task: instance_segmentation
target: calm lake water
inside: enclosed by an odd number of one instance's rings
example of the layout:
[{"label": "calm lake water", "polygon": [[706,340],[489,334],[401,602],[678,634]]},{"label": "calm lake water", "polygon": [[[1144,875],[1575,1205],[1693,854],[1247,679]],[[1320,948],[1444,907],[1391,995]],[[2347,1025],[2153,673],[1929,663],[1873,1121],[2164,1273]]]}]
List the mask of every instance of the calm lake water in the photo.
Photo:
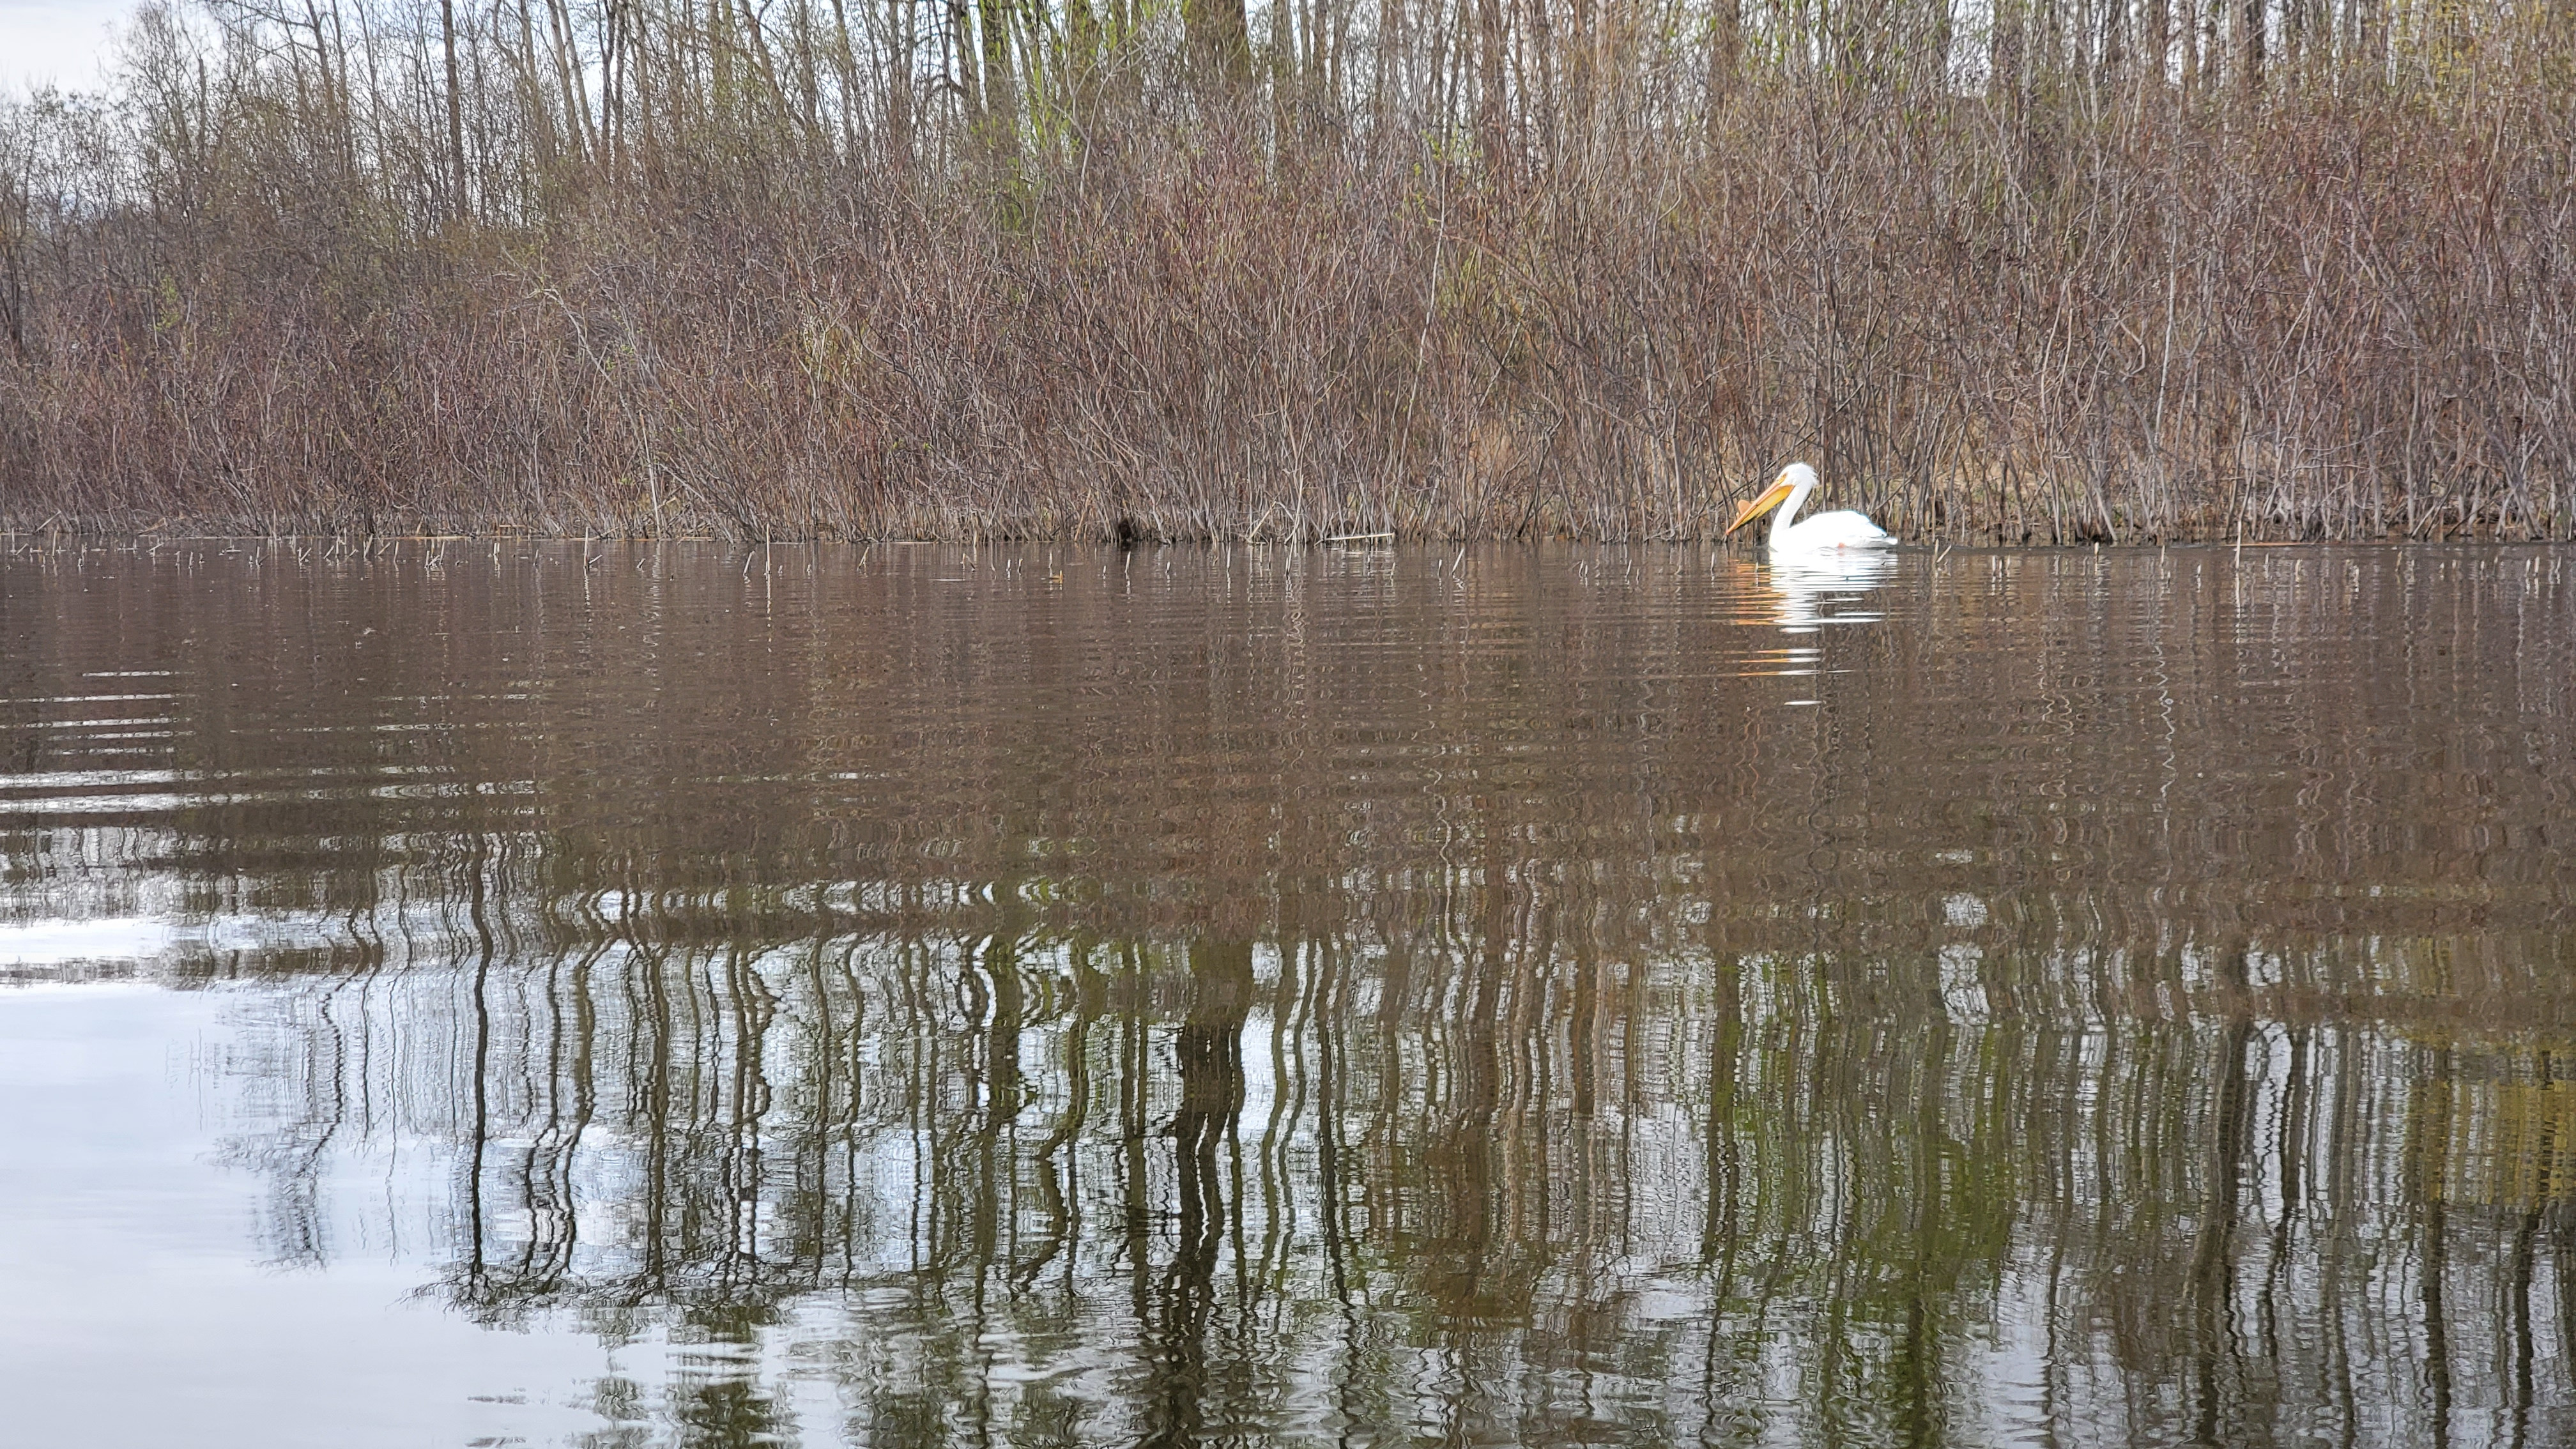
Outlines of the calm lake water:
[{"label": "calm lake water", "polygon": [[1792,577],[1710,550],[1102,551],[412,545],[366,558],[250,546],[19,554],[0,562],[0,1401],[27,1445],[1478,1444],[2556,1444],[2576,1432],[2576,556],[2533,549],[2350,548],[1903,555],[1871,573]]}]

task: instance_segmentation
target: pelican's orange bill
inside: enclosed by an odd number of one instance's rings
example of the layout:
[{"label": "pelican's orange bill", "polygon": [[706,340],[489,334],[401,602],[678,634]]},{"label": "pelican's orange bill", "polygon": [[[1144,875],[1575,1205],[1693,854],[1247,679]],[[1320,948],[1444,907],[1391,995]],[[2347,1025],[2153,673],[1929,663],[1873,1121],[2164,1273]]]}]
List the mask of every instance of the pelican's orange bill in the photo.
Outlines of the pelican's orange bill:
[{"label": "pelican's orange bill", "polygon": [[1725,535],[1730,535],[1745,524],[1780,504],[1792,490],[1784,471],[1783,475],[1761,494],[1743,506],[1725,531]]}]

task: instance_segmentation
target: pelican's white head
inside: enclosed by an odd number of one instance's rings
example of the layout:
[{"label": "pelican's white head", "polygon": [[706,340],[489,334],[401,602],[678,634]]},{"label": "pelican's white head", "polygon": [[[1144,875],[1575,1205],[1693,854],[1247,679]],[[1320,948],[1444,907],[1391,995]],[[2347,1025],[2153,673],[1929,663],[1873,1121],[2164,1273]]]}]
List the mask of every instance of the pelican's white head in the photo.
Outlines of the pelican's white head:
[{"label": "pelican's white head", "polygon": [[1785,467],[1768,488],[1742,508],[1725,532],[1729,536],[1747,523],[1785,504],[1788,508],[1783,521],[1796,515],[1810,493],[1820,485],[1814,469],[1803,462],[1793,462]]}]

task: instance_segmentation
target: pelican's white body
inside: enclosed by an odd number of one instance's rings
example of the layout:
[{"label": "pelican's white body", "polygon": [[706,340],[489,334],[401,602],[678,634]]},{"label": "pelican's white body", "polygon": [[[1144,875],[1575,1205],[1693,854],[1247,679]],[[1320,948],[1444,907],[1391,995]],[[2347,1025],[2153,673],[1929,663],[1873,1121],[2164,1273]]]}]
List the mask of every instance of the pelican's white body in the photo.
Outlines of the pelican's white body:
[{"label": "pelican's white body", "polygon": [[1858,511],[1841,510],[1824,512],[1802,521],[1795,518],[1820,482],[1815,471],[1805,463],[1789,464],[1780,479],[1789,486],[1785,501],[1777,506],[1767,544],[1773,553],[1810,553],[1822,550],[1895,547],[1897,540]]}]

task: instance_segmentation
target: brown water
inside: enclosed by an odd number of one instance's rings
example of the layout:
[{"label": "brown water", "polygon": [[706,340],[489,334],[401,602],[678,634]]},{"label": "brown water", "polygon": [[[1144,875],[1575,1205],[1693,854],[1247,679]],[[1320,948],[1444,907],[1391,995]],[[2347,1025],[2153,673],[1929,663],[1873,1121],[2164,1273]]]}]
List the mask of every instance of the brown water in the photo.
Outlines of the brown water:
[{"label": "brown water", "polygon": [[365,558],[249,546],[18,555],[0,564],[0,1394],[30,1444],[865,1443],[2546,1444],[2576,1441],[2576,572],[2563,552],[2438,548],[1903,555],[1875,574],[1781,578],[1745,555],[1690,551],[762,551],[419,544]]}]

